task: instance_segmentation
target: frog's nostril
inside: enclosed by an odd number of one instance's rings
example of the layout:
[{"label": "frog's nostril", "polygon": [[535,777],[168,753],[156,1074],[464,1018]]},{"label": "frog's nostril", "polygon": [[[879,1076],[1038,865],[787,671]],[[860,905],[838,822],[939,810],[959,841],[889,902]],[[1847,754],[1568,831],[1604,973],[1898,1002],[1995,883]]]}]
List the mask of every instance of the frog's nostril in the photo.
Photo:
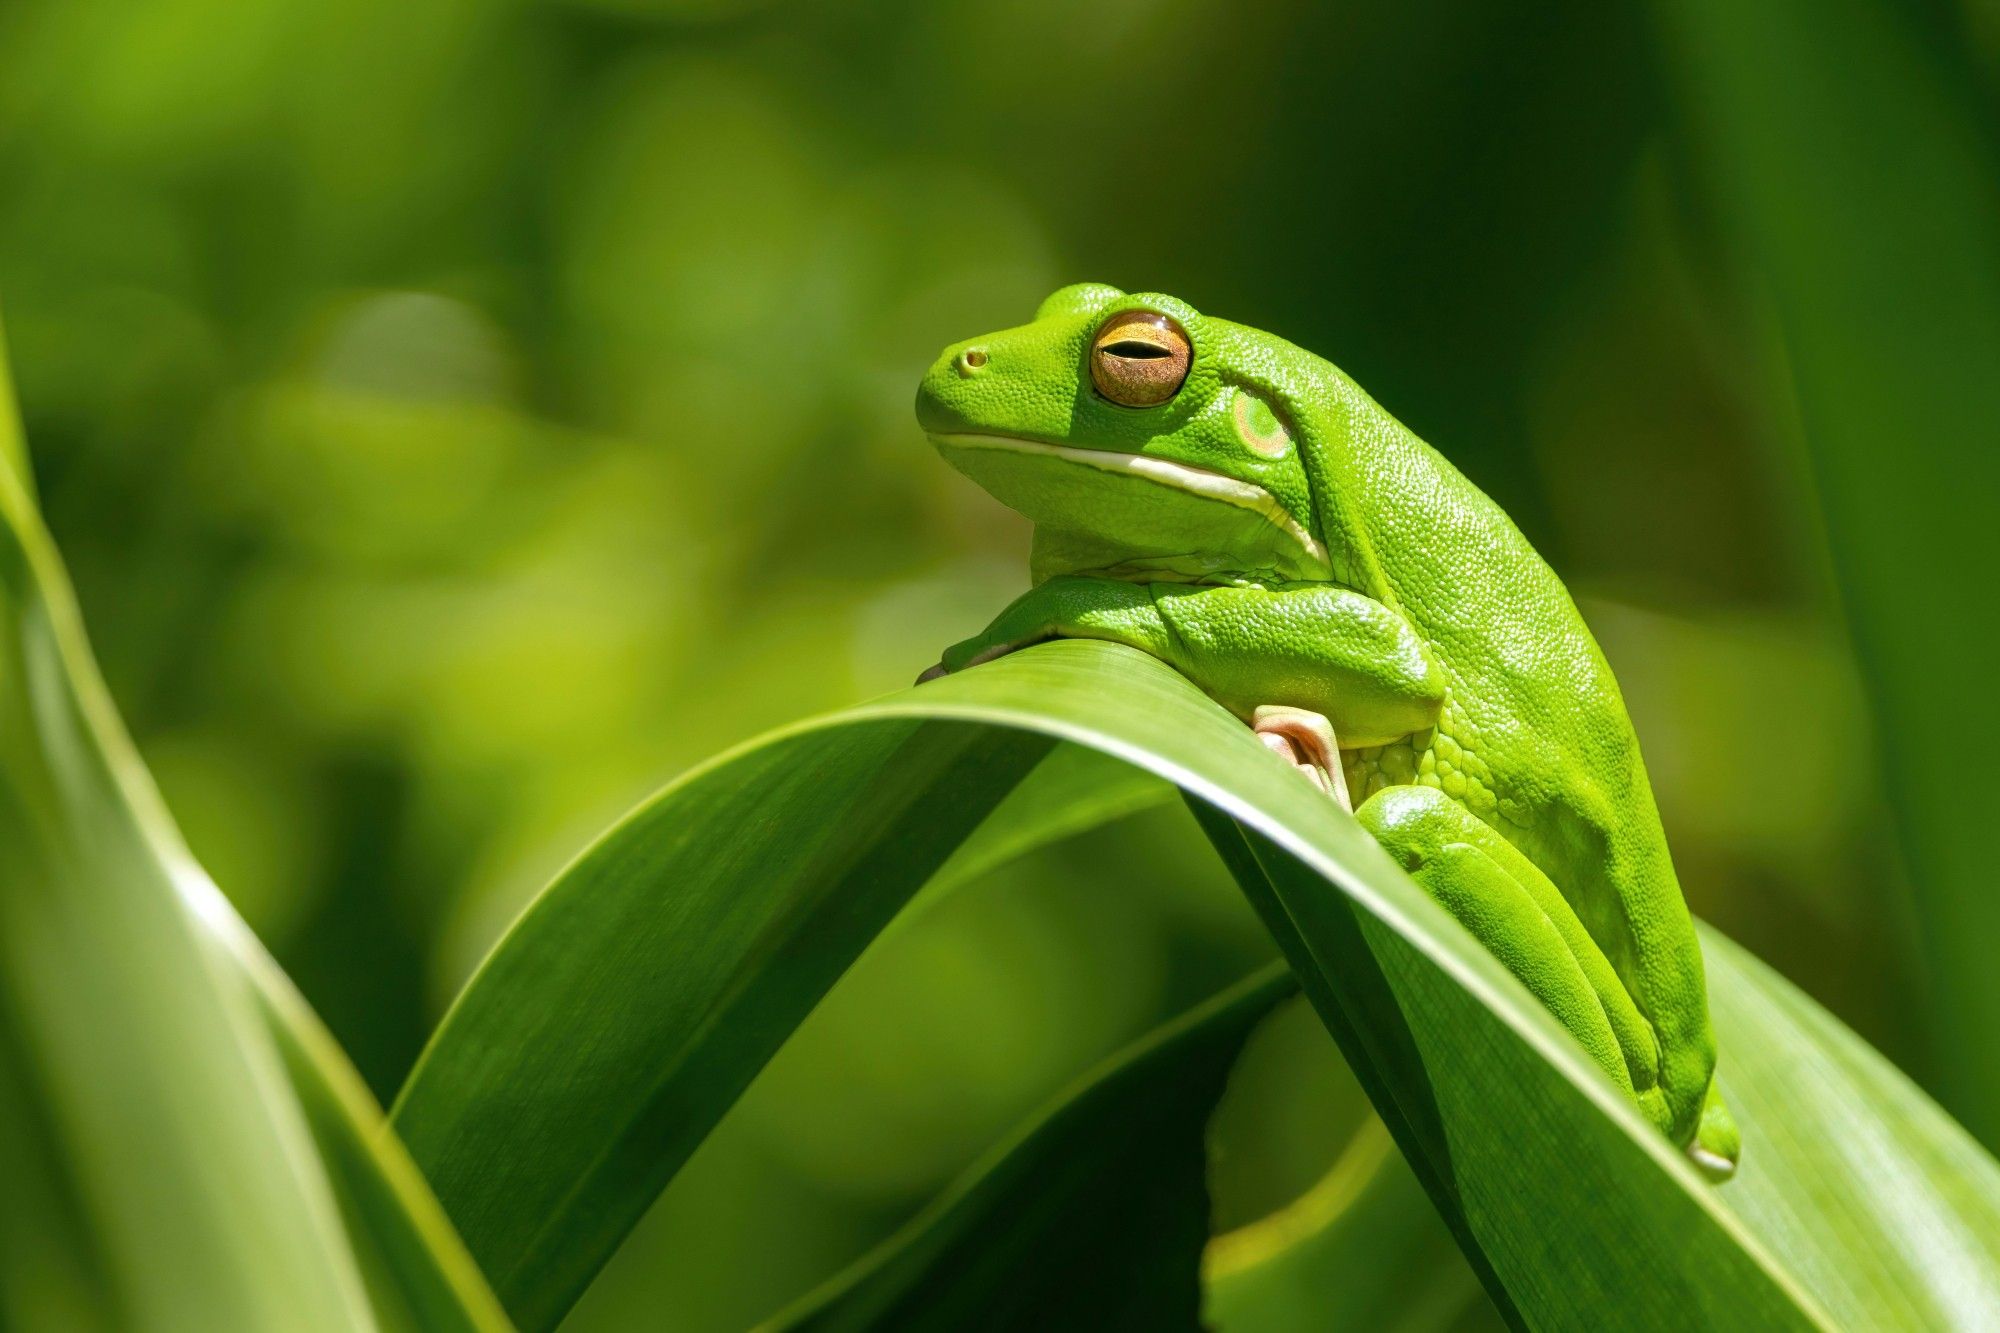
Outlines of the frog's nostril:
[{"label": "frog's nostril", "polygon": [[985,349],[976,347],[963,350],[956,359],[956,370],[961,377],[969,377],[984,368],[988,361],[988,355]]}]

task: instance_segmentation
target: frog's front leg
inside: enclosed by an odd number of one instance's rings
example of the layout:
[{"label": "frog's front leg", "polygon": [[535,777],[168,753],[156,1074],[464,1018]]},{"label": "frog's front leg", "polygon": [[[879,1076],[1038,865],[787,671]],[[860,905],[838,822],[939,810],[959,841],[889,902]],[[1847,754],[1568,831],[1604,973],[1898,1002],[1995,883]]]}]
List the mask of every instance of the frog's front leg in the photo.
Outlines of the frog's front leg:
[{"label": "frog's front leg", "polygon": [[1399,864],[1507,967],[1580,1042],[1595,1062],[1663,1129],[1671,1129],[1671,1117],[1658,1082],[1660,1056],[1655,1035],[1611,965],[1555,885],[1518,848],[1439,789],[1422,786],[1396,786],[1382,790],[1361,805],[1356,817]]},{"label": "frog's front leg", "polygon": [[1065,576],[1041,583],[1011,603],[981,633],[946,648],[939,662],[918,677],[918,683],[970,668],[1046,640],[1063,637],[1100,639],[1123,643],[1164,658],[1167,636],[1148,588],[1142,585],[1107,579]]},{"label": "frog's front leg", "polygon": [[[1047,638],[1066,637],[1105,639],[1141,649],[1175,667],[1224,706],[1254,725],[1261,709],[1322,716],[1346,748],[1386,743],[1436,723],[1446,689],[1423,643],[1402,616],[1375,600],[1333,585],[1311,584],[1266,588],[1134,583],[1086,576],[1064,576],[1047,580],[1014,602],[981,634],[953,646],[924,678],[967,668]],[[1318,737],[1302,725],[1290,737],[1309,760]],[[1270,721],[1259,733],[1280,734],[1290,725]]]}]

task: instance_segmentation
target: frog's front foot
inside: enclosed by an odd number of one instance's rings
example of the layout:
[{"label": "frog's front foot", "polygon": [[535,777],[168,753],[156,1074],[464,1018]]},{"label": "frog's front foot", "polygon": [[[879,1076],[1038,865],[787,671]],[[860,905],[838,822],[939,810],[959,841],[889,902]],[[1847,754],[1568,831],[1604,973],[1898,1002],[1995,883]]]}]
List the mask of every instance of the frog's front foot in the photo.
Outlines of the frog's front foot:
[{"label": "frog's front foot", "polygon": [[1252,728],[1266,746],[1297,767],[1301,774],[1351,813],[1353,809],[1333,729],[1329,721],[1323,714],[1288,706],[1267,705],[1257,707],[1253,714]]},{"label": "frog's front foot", "polygon": [[1046,635],[994,642],[986,637],[965,641],[946,650],[941,660],[919,674],[914,684],[919,685],[998,658],[1040,641]]}]

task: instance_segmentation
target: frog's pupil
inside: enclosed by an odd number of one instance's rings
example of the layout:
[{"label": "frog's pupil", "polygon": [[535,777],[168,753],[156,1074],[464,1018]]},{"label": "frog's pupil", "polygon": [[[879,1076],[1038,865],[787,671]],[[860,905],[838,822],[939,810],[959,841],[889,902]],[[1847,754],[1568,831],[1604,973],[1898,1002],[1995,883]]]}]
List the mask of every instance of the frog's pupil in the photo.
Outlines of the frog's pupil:
[{"label": "frog's pupil", "polygon": [[1105,353],[1127,359],[1163,359],[1172,355],[1169,350],[1152,343],[1135,340],[1121,340],[1106,346],[1102,349]]}]

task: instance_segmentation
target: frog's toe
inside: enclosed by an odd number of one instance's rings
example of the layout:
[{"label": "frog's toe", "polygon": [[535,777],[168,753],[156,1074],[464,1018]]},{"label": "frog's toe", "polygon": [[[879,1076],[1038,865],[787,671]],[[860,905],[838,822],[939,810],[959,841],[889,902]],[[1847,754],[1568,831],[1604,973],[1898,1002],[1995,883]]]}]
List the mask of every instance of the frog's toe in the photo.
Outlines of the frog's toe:
[{"label": "frog's toe", "polygon": [[1325,715],[1308,710],[1278,705],[1264,705],[1254,709],[1252,725],[1259,738],[1271,749],[1292,763],[1317,787],[1351,812],[1353,808],[1346,785],[1335,734]]},{"label": "frog's toe", "polygon": [[1712,1150],[1698,1140],[1689,1145],[1687,1152],[1690,1159],[1704,1177],[1715,1183],[1721,1183],[1733,1177],[1737,1168],[1736,1160]]},{"label": "frog's toe", "polygon": [[1291,737],[1276,731],[1259,731],[1258,738],[1265,746],[1296,769],[1324,793],[1331,794],[1324,773],[1306,757]]},{"label": "frog's toe", "polygon": [[1696,1134],[1686,1149],[1689,1158],[1705,1177],[1718,1184],[1735,1175],[1741,1155],[1741,1138],[1732,1115],[1723,1101],[1716,1083],[1711,1081]]}]

